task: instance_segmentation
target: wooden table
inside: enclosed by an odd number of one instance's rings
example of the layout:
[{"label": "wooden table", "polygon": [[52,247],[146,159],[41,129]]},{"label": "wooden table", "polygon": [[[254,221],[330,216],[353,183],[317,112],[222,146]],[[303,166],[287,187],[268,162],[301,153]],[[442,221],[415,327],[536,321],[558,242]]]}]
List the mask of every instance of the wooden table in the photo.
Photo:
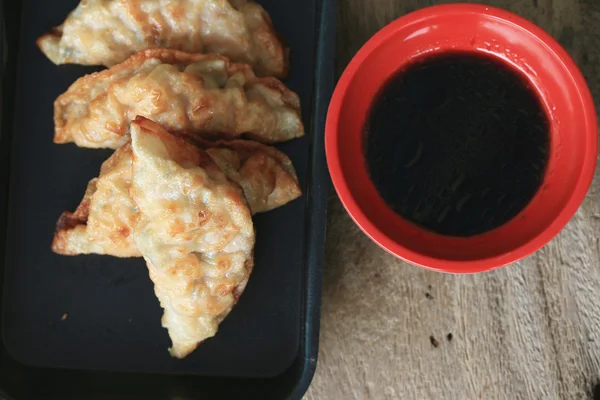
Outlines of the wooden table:
[{"label": "wooden table", "polygon": [[[385,253],[360,232],[350,219],[332,190],[329,206],[327,249],[324,283],[320,350],[317,372],[305,399],[313,400],[380,399],[460,399],[593,399],[594,388],[600,383],[600,176],[597,176],[583,206],[562,233],[538,253],[515,265],[493,272],[469,276],[454,276],[431,272],[404,263]],[[498,0],[486,2],[514,12],[534,21],[561,42],[582,68],[598,105],[600,98],[600,0]],[[337,73],[341,73],[350,59],[365,41],[387,23],[408,12],[438,2],[425,0],[338,0]],[[600,399],[600,385],[595,394]]]}]

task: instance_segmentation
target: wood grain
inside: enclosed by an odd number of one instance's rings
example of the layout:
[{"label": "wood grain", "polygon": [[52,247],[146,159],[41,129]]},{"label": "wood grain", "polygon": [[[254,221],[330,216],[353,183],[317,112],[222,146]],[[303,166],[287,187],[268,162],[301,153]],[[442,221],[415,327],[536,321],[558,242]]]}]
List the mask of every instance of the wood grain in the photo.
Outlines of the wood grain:
[{"label": "wood grain", "polygon": [[[330,200],[320,351],[317,372],[305,399],[458,399],[590,399],[600,378],[600,179],[597,174],[593,186],[580,210],[560,235],[538,253],[517,264],[489,273],[467,276],[454,276],[431,272],[403,263],[382,251],[359,231],[349,218],[333,191]],[[561,42],[582,68],[598,105],[600,98],[600,0],[497,0],[486,3],[510,10],[535,22]],[[352,56],[369,37],[390,21],[410,11],[439,2],[423,0],[338,0],[337,73],[341,73]],[[432,335],[440,343],[436,348],[431,343]]]}]

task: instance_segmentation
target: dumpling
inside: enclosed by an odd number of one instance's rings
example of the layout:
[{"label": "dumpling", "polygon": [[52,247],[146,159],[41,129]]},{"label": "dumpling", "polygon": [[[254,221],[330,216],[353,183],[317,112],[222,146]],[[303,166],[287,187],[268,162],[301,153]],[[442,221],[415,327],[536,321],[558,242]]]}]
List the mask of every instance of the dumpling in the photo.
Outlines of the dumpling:
[{"label": "dumpling", "polygon": [[[91,180],[82,201],[74,213],[64,212],[58,222],[52,245],[53,252],[63,255],[100,254],[122,257],[138,257],[142,256],[133,241],[132,233],[138,210],[129,194],[132,176],[132,150],[130,141],[114,152],[111,157],[103,163],[99,176]],[[253,214],[268,211],[284,205],[300,196],[301,192],[296,174],[292,164],[287,156],[274,148],[253,141],[236,140],[232,141],[211,142],[203,141],[193,143],[198,147],[203,148],[229,179],[240,186]],[[140,118],[145,125],[157,130],[161,128],[154,122]]]},{"label": "dumpling", "polygon": [[131,201],[129,193],[132,175],[132,153],[131,144],[127,143],[113,153],[113,155],[102,164],[99,177],[90,181],[82,201],[74,213],[64,212],[59,219],[52,245],[53,252],[65,255],[92,254],[108,254],[119,257],[139,257],[140,254],[131,237],[134,224],[137,214],[137,206]]},{"label": "dumpling", "polygon": [[169,134],[147,120],[137,119],[132,122],[133,174],[131,195],[139,210],[139,215],[134,231],[134,240],[146,261],[156,294],[164,311],[162,325],[167,328],[172,342],[171,355],[181,359],[192,352],[199,343],[215,334],[220,323],[229,313],[242,293],[252,270],[255,235],[250,211],[239,187],[228,179],[205,151]]},{"label": "dumpling", "polygon": [[68,16],[64,23],[39,38],[37,42],[43,53],[55,64],[75,64],[112,66],[122,62],[136,52],[152,48],[166,48],[196,53],[217,53],[225,55],[235,61],[252,65],[259,76],[286,77],[288,69],[288,50],[283,46],[274,30],[270,17],[264,9],[253,1],[239,0],[84,0]]},{"label": "dumpling", "polygon": [[304,135],[304,129],[301,119],[299,97],[276,78],[257,78],[248,65],[231,63],[225,58],[218,55],[191,54],[173,50],[153,49],[138,53],[123,63],[109,69],[81,77],[63,94],[56,99],[54,106],[55,143],[75,142],[79,147],[102,148],[117,148],[127,142],[130,121],[139,115],[152,119],[171,132],[209,139],[230,139],[243,135],[267,143],[283,142]]},{"label": "dumpling", "polygon": [[284,154],[276,149],[256,142],[245,140],[233,140],[216,142],[200,141],[197,145],[205,150],[227,176],[228,178],[241,186],[251,209],[253,213],[266,212],[285,204],[299,197],[301,193],[295,171],[290,159]]}]

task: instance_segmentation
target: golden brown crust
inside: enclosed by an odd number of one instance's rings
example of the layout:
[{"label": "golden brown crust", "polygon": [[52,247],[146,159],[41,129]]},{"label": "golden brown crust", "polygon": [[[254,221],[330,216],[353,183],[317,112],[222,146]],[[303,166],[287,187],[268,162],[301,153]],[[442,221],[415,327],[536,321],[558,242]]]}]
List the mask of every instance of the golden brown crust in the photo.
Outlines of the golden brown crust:
[{"label": "golden brown crust", "polygon": [[129,193],[131,178],[131,147],[129,143],[119,149],[108,159],[103,163],[99,177],[91,180],[82,201],[74,213],[65,212],[59,219],[52,246],[52,250],[56,253],[64,255],[91,254],[106,254],[119,257],[137,257],[141,256],[131,236],[133,227],[137,216],[137,208],[130,198]]},{"label": "golden brown crust", "polygon": [[252,1],[198,0],[87,0],[82,2],[67,17],[63,24],[38,38],[37,44],[54,64],[76,63],[86,65],[103,65],[110,67],[124,61],[134,53],[147,49],[164,47],[194,53],[211,52],[223,54],[235,61],[251,64],[259,76],[286,77],[288,69],[288,49],[283,46],[276,33],[268,13],[259,5]]},{"label": "golden brown crust", "polygon": [[63,255],[76,255],[81,254],[73,245],[73,239],[78,236],[80,236],[82,232],[76,232],[74,231],[81,229],[77,227],[84,226],[86,221],[73,218],[73,214],[68,212],[63,212],[60,217],[56,225],[56,230],[51,247],[52,251],[55,253]]},{"label": "golden brown crust", "polygon": [[[90,181],[83,200],[74,213],[65,212],[59,220],[52,247],[53,251],[59,254],[70,255],[94,253],[125,257],[137,257],[141,256],[132,239],[137,210],[130,198],[131,167],[133,156],[130,143],[126,143],[103,163],[98,177]],[[203,166],[216,164],[226,174],[227,178],[240,186],[253,213],[264,212],[282,206],[300,196],[301,192],[293,165],[287,156],[274,148],[256,142],[241,140],[213,142],[198,139],[193,142],[196,147],[206,150],[211,159],[186,159],[189,155],[189,148],[183,139],[164,141],[175,147],[167,149],[173,158],[182,163],[202,163],[196,165]],[[158,125],[144,118],[136,118],[135,123],[159,135],[166,134]]]},{"label": "golden brown crust", "polygon": [[88,219],[92,197],[96,190],[96,184],[98,179],[94,178],[88,184],[82,201],[73,213],[69,212],[63,212],[60,217],[56,225],[55,235],[51,247],[52,251],[58,254],[67,255],[86,254],[93,251],[93,243],[90,243],[85,234],[85,227]]},{"label": "golden brown crust", "polygon": [[301,119],[299,97],[276,78],[257,78],[248,65],[232,63],[226,58],[215,54],[192,54],[174,50],[152,49],[135,54],[124,62],[109,69],[88,75],[79,79],[63,94],[56,99],[54,106],[55,143],[73,142],[82,147],[100,147],[117,148],[128,141],[128,128],[130,120],[139,115],[153,119],[172,133],[185,132],[199,137],[231,139],[244,134],[261,142],[270,143],[286,141],[303,135],[304,129]]},{"label": "golden brown crust", "polygon": [[232,183],[203,150],[169,134],[152,121],[136,119],[132,124],[133,176],[130,193],[141,214],[134,229],[134,239],[146,261],[156,294],[164,310],[163,326],[167,328],[173,343],[170,354],[182,359],[195,349],[199,343],[215,334],[219,324],[228,314],[236,303],[248,280],[251,270],[255,236],[250,212],[239,189]]},{"label": "golden brown crust", "polygon": [[47,33],[39,37],[36,41],[36,43],[43,53],[55,64],[61,64],[61,57],[59,53],[59,43],[62,36],[62,25],[57,27],[53,28]]},{"label": "golden brown crust", "polygon": [[[259,76],[272,76],[280,78],[286,77],[289,72],[289,48],[282,45],[282,41],[278,34],[275,30],[270,17],[266,11],[259,5],[253,2],[248,2],[238,8],[243,14],[251,32],[254,53],[258,54],[260,61],[253,66]],[[269,49],[266,51],[261,51],[261,49]]]},{"label": "golden brown crust", "polygon": [[275,148],[251,141],[241,140],[211,142],[203,140],[198,142],[199,146],[207,150],[213,159],[226,174],[229,179],[239,184],[243,189],[251,209],[255,213],[265,212],[279,207],[301,196],[301,191],[293,165],[287,156]]}]

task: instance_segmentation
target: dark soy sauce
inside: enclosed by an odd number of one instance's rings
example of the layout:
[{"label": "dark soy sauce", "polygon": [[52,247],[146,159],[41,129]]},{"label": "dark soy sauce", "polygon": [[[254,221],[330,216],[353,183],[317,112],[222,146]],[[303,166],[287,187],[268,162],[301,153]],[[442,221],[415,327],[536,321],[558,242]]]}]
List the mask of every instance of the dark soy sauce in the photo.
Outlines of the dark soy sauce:
[{"label": "dark soy sauce", "polygon": [[425,57],[407,67],[388,82],[374,101],[366,126],[365,152],[370,177],[385,202],[402,217],[422,227],[442,235],[464,237],[481,234],[503,225],[519,213],[531,200],[541,185],[549,155],[549,122],[539,99],[524,77],[490,56],[457,53]]}]

